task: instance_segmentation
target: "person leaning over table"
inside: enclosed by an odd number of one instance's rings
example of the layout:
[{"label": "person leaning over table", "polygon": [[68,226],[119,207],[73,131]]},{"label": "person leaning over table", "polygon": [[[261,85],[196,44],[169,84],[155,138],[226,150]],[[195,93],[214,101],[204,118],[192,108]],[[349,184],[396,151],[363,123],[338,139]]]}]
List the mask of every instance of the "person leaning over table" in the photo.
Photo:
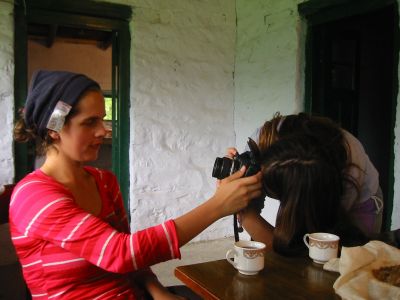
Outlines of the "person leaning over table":
[{"label": "person leaning over table", "polygon": [[[273,119],[269,120],[253,134],[252,138],[258,143],[262,155],[266,160],[270,153],[269,148],[282,139],[289,139],[293,137],[298,141],[303,137],[315,141],[313,146],[324,153],[324,159],[340,172],[341,182],[340,209],[345,218],[336,225],[342,224],[341,234],[344,235],[342,241],[351,243],[353,237],[355,243],[365,242],[370,235],[379,232],[382,220],[382,195],[379,185],[379,177],[378,173],[365,152],[360,142],[352,135],[327,118],[313,116],[303,113],[293,115],[283,116],[276,114]],[[281,224],[280,218],[293,214],[293,217],[304,218],[294,212],[295,205],[288,200],[288,206],[283,207],[282,200],[278,197],[281,201],[275,228],[262,218],[259,209],[255,209],[253,205],[241,212],[239,218],[243,226],[253,239],[262,241],[272,246],[272,240],[279,239]],[[230,148],[227,153],[232,156],[237,152],[235,148]],[[302,159],[302,157],[297,157],[300,153],[291,153],[293,159]],[[313,199],[317,203],[327,197],[321,194],[319,199]],[[264,177],[268,167],[263,162]],[[267,179],[263,178],[263,184],[268,185]],[[345,229],[350,227],[354,229],[349,232]],[[294,188],[286,186],[292,193]],[[304,179],[299,174],[298,179]],[[344,219],[348,220],[343,223]]]},{"label": "person leaning over table", "polygon": [[261,193],[260,173],[251,177],[239,178],[245,173],[242,169],[224,180],[211,198],[189,212],[175,219],[134,233],[130,233],[117,179],[111,172],[86,166],[85,163],[96,159],[106,130],[103,123],[105,112],[104,99],[98,84],[84,75],[60,71],[38,71],[32,78],[22,120],[18,121],[14,131],[15,139],[20,142],[37,141],[46,156],[43,166],[29,174],[18,183],[14,190],[10,204],[10,229],[14,245],[23,268],[23,273],[33,299],[142,299],[147,292],[154,299],[182,299],[162,286],[149,268],[153,264],[180,257],[179,247],[185,244],[216,220],[240,210]]}]

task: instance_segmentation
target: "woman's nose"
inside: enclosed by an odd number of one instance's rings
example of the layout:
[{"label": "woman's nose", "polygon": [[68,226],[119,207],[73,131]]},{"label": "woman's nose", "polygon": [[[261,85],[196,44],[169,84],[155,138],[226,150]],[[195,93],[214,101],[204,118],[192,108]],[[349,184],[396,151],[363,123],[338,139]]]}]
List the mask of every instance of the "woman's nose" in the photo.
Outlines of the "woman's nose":
[{"label": "woman's nose", "polygon": [[96,136],[103,137],[105,137],[107,133],[107,130],[106,125],[104,121],[101,121],[96,132]]}]

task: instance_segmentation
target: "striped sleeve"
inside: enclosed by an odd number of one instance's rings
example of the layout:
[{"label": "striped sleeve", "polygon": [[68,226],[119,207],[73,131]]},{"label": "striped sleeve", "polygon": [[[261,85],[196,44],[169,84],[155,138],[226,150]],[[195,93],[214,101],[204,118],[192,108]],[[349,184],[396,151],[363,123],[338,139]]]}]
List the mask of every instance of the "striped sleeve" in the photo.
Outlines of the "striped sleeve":
[{"label": "striped sleeve", "polygon": [[31,180],[23,182],[16,187],[11,200],[10,211],[10,221],[21,235],[12,238],[29,238],[47,241],[68,251],[108,271],[118,273],[126,273],[147,267],[160,262],[175,258],[180,258],[177,235],[174,222],[171,220],[159,225],[131,234],[119,232],[102,220],[84,211],[76,205],[68,191],[55,184]]}]

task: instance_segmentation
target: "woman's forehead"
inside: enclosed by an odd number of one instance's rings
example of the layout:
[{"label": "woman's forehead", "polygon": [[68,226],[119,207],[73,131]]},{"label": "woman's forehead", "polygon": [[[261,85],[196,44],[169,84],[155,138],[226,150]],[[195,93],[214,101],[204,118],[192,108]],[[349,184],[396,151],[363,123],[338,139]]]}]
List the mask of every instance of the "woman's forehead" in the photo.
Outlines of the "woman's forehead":
[{"label": "woman's forehead", "polygon": [[77,107],[79,111],[98,109],[104,109],[104,99],[103,94],[97,91],[87,91],[89,92],[85,93],[81,100],[78,103]]}]

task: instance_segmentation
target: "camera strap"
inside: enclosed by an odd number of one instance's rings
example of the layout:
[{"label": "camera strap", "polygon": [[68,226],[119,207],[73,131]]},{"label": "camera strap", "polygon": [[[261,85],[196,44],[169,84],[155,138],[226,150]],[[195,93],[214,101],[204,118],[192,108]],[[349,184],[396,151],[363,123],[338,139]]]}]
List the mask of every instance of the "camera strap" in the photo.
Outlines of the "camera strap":
[{"label": "camera strap", "polygon": [[243,229],[241,225],[238,221],[237,218],[237,214],[233,214],[233,220],[234,234],[235,242],[238,242],[239,240],[239,233],[243,232]]}]

